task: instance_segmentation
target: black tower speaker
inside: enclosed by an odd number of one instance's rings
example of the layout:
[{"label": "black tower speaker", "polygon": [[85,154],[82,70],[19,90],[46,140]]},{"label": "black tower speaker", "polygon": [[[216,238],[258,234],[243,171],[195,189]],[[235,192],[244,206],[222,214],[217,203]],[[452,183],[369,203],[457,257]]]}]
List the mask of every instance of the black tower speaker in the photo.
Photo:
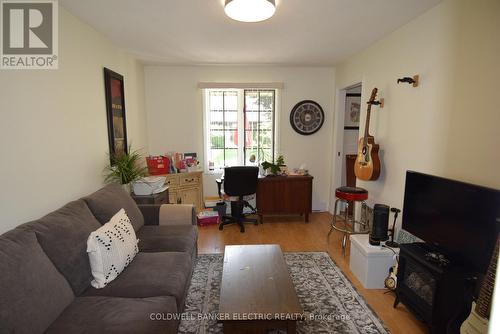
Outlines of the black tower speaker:
[{"label": "black tower speaker", "polygon": [[380,204],[375,204],[373,212],[373,225],[372,230],[370,234],[369,241],[371,245],[380,245],[380,242],[388,240],[388,233],[389,213],[390,207],[386,205]]}]

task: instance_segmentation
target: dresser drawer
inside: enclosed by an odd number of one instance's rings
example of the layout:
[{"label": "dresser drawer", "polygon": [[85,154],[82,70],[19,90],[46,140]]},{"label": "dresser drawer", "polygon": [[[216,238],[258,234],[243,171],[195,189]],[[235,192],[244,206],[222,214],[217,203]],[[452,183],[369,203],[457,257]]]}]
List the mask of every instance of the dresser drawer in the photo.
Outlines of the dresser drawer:
[{"label": "dresser drawer", "polygon": [[172,174],[173,175],[167,175],[166,178],[165,184],[171,187],[174,187],[179,185],[179,179],[180,177],[181,176]]},{"label": "dresser drawer", "polygon": [[181,186],[194,185],[198,185],[200,179],[198,175],[185,175],[187,176],[182,176],[180,179],[180,184]]}]

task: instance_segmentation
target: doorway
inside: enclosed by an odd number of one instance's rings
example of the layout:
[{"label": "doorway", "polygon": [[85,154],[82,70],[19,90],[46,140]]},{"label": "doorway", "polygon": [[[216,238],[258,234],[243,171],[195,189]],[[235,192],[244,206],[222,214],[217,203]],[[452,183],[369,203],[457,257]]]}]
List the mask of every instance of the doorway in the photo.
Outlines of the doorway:
[{"label": "doorway", "polygon": [[[354,172],[354,162],[356,158],[359,136],[362,84],[358,83],[337,91],[337,111],[335,119],[334,140],[334,147],[335,165],[333,178],[331,211],[333,211],[333,203],[335,200],[335,189],[341,186],[347,186],[356,187],[356,178]],[[349,214],[352,214],[352,207],[350,207]]]}]

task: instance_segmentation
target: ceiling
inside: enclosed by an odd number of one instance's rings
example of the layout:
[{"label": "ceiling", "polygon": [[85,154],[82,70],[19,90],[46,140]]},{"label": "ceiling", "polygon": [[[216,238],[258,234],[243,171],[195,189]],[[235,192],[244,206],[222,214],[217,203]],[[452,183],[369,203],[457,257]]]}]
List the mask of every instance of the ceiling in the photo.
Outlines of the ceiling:
[{"label": "ceiling", "polygon": [[277,8],[275,16],[266,21],[258,23],[241,23],[225,17],[222,0],[59,0],[64,8],[110,38],[116,45],[130,52],[146,62],[172,64],[262,64],[319,66],[336,64],[385,36],[437,4],[441,0],[277,0]]}]

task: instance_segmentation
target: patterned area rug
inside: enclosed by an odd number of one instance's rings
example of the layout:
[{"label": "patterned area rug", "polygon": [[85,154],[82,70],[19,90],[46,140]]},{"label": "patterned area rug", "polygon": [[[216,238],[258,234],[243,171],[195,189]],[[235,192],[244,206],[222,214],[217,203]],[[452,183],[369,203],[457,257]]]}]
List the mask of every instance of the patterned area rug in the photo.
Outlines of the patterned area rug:
[{"label": "patterned area rug", "polygon": [[[369,307],[327,253],[321,252],[305,252],[303,253],[284,253],[285,259],[300,302],[305,312],[306,320],[298,322],[297,333],[358,333],[362,334],[383,333],[388,333],[382,322]],[[181,322],[178,333],[223,333],[222,327],[213,316],[218,313],[221,279],[222,281],[223,254],[200,255],[197,260],[186,302],[186,316]]]}]

